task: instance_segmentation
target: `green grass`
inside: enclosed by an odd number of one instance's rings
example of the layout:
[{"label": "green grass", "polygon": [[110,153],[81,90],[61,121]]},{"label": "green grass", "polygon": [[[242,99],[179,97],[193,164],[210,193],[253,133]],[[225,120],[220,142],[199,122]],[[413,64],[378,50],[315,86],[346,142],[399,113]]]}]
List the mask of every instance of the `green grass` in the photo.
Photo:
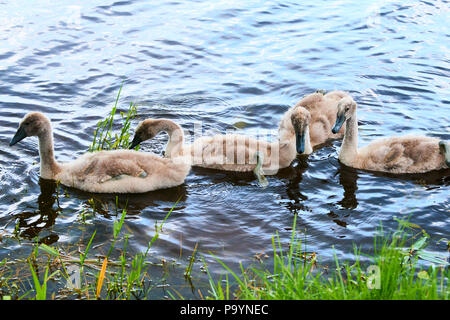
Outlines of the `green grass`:
[{"label": "green grass", "polygon": [[[355,247],[354,251],[355,263],[342,262],[335,256],[335,270],[329,270],[317,264],[317,257],[302,251],[302,240],[296,237],[295,228],[292,233],[291,244],[288,250],[283,250],[278,234],[273,237],[273,268],[267,269],[263,263],[245,268],[241,265],[240,274],[234,272],[217,258],[219,262],[227,272],[226,278],[215,281],[209,276],[211,288],[207,299],[259,299],[268,300],[272,299],[283,300],[293,299],[322,300],[333,300],[337,299],[350,300],[398,300],[402,299],[425,300],[449,299],[450,293],[448,286],[450,279],[449,263],[443,257],[429,254],[424,249],[429,238],[423,230],[415,234],[405,228],[406,222],[402,221],[403,225],[392,235],[382,235],[374,238],[374,252],[370,255],[364,255]],[[430,264],[428,268],[423,269],[423,262]],[[238,288],[232,292],[233,286]],[[365,263],[361,262],[363,256]]]},{"label": "green grass", "polygon": [[[155,232],[147,247],[146,251],[130,256],[127,252],[127,247],[130,235],[126,234],[121,237],[121,232],[126,214],[126,209],[122,210],[120,217],[113,222],[112,235],[113,240],[107,254],[102,257],[90,257],[92,245],[96,232],[94,231],[85,248],[78,256],[74,254],[77,250],[70,252],[57,246],[50,246],[36,241],[29,256],[23,259],[5,260],[0,261],[0,300],[23,299],[34,299],[38,300],[55,299],[145,299],[153,287],[149,285],[151,263],[147,260],[150,248],[159,237],[164,223],[178,202],[177,201],[160,224],[155,223]],[[113,250],[121,252],[119,258],[114,259],[110,257]],[[118,239],[122,240],[123,246],[119,248],[115,248]],[[49,292],[49,282],[53,283],[53,289]]]},{"label": "green grass", "polygon": [[[212,277],[204,263],[209,280],[209,292],[200,296],[209,299],[261,299],[294,300],[375,299],[448,300],[450,296],[448,285],[450,278],[449,266],[444,255],[431,254],[425,248],[431,239],[425,231],[410,223],[400,220],[399,230],[391,234],[384,234],[382,228],[374,239],[371,254],[363,254],[355,245],[354,250],[354,262],[343,262],[335,256],[334,266],[329,268],[320,264],[317,253],[306,251],[294,227],[291,235],[289,247],[283,247],[278,233],[272,238],[273,260],[269,268],[263,260],[246,268],[241,264],[239,272],[234,271],[217,259],[226,272],[218,279]],[[122,231],[127,211],[123,209],[111,226],[111,246],[101,258],[91,251],[97,232],[92,233],[83,249],[70,250],[55,245],[49,246],[35,241],[29,256],[23,259],[4,260],[0,261],[0,299],[147,299],[155,284],[151,276],[153,264],[148,261],[150,248],[158,238],[164,223],[174,208],[175,204],[160,224],[155,223],[155,232],[145,251],[134,255],[127,254],[127,250],[131,237]],[[195,257],[201,255],[196,244],[185,271],[186,283],[197,277],[193,268]],[[173,299],[184,298],[173,287],[167,294]],[[73,286],[69,285],[76,273],[78,279]]]},{"label": "green grass", "polygon": [[[123,84],[119,90],[118,94],[116,98],[115,104],[110,113],[105,119],[98,122],[95,131],[94,129],[93,141],[89,148],[90,152],[105,150],[124,149],[128,149],[130,145],[130,126],[137,113],[137,108],[135,103],[131,102],[127,112],[119,112],[122,120],[122,128],[119,134],[112,134],[114,121],[117,110],[117,106],[122,88]],[[135,150],[139,150],[137,146]]]}]

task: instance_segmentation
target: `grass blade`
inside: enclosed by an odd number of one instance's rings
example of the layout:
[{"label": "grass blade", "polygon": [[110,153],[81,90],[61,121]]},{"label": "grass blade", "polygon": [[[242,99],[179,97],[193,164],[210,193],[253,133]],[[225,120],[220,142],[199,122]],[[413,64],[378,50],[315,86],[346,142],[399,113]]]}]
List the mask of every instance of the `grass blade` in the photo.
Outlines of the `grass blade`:
[{"label": "grass blade", "polygon": [[105,258],[102,265],[98,280],[96,294],[96,298],[98,299],[100,295],[102,286],[105,276],[106,269],[108,261],[106,257]]}]

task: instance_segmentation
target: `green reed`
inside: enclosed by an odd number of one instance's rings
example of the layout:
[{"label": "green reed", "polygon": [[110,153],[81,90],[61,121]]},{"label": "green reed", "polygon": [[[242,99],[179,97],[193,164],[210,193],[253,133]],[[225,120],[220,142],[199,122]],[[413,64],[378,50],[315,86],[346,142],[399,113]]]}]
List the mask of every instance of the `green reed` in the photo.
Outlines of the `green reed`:
[{"label": "green reed", "polygon": [[198,241],[195,245],[193,252],[190,258],[189,263],[185,270],[185,272],[184,274],[186,278],[191,279],[191,276],[197,250],[198,246]]},{"label": "green reed", "polygon": [[120,116],[122,120],[122,128],[119,134],[113,134],[113,129],[114,119],[117,112],[117,107],[123,83],[120,88],[113,107],[109,115],[105,119],[98,122],[95,130],[92,144],[88,147],[90,152],[105,150],[124,149],[128,149],[131,143],[129,140],[131,135],[130,130],[130,126],[137,113],[136,103],[130,102],[127,112],[120,112]]}]

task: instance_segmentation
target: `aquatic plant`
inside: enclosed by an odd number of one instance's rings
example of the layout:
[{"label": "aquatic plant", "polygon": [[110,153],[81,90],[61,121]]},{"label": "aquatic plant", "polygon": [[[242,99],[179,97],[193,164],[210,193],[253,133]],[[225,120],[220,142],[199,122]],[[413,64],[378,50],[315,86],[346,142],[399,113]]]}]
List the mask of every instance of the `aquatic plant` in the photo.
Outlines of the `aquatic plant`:
[{"label": "aquatic plant", "polygon": [[[269,271],[263,263],[245,268],[240,264],[240,274],[236,273],[218,259],[217,260],[227,272],[225,280],[221,278],[215,282],[209,273],[210,287],[208,299],[230,299],[230,292],[234,292],[235,299],[276,299],[280,300],[295,299],[333,300],[338,299],[387,299],[433,299],[441,299],[448,300],[450,296],[448,285],[450,278],[449,264],[446,260],[431,254],[426,255],[424,249],[428,238],[425,236],[416,241],[412,240],[418,235],[412,235],[405,230],[406,223],[402,222],[398,230],[390,236],[381,234],[374,238],[374,251],[372,255],[364,255],[369,262],[361,263],[361,250],[354,247],[355,263],[341,263],[335,254],[335,270],[329,270],[325,267],[317,266],[315,255],[307,254],[302,248],[302,242],[296,235],[294,223],[289,250],[283,250],[278,233],[272,238],[273,250],[273,268]],[[425,258],[431,263],[428,269],[423,269],[418,261]],[[229,273],[234,282],[227,277]],[[236,290],[231,290],[237,286]]]},{"label": "aquatic plant", "polygon": [[[89,258],[96,231],[91,236],[84,250],[80,252],[78,257],[57,246],[49,246],[36,240],[28,258],[11,261],[5,259],[0,262],[0,299],[34,299],[38,300],[53,299],[145,299],[152,288],[144,281],[150,278],[148,267],[152,264],[147,259],[151,247],[162,231],[162,226],[178,203],[178,200],[166,215],[161,223],[155,223],[155,232],[145,251],[132,256],[127,253],[127,247],[129,235],[125,234],[123,238],[123,247],[119,249],[120,253],[119,261],[110,257],[120,236],[127,210],[123,209],[119,219],[115,220],[113,224],[113,240],[107,255],[101,258]],[[49,282],[52,283],[51,295],[49,296]],[[26,273],[26,264],[30,273]]]},{"label": "aquatic plant", "polygon": [[[98,122],[95,130],[92,144],[88,147],[90,152],[105,150],[122,149],[128,149],[131,144],[130,139],[130,126],[137,113],[137,108],[135,103],[131,102],[127,112],[119,112],[122,120],[122,128],[119,134],[112,135],[114,120],[117,110],[117,106],[123,85],[122,83],[116,98],[115,104],[110,113],[105,119]],[[139,146],[134,149],[138,150]]]}]

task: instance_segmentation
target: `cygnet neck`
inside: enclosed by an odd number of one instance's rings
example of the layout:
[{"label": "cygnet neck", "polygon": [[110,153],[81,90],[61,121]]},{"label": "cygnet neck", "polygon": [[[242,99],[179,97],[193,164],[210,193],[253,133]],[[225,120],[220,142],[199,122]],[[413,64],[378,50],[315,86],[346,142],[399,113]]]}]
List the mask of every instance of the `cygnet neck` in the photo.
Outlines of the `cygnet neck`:
[{"label": "cygnet neck", "polygon": [[356,162],[358,154],[358,123],[356,110],[350,118],[346,120],[346,126],[344,136],[339,155],[339,160],[346,165],[353,166],[353,163]]},{"label": "cygnet neck", "polygon": [[171,158],[181,156],[183,155],[183,150],[184,136],[182,128],[174,122],[170,120],[161,120],[158,124],[156,128],[157,131],[164,131],[169,135],[169,139],[165,151],[165,156]]},{"label": "cygnet neck", "polygon": [[38,135],[39,143],[40,165],[40,176],[45,179],[54,179],[57,174],[61,171],[61,167],[54,157],[54,150],[52,129],[49,123],[48,126]]}]

